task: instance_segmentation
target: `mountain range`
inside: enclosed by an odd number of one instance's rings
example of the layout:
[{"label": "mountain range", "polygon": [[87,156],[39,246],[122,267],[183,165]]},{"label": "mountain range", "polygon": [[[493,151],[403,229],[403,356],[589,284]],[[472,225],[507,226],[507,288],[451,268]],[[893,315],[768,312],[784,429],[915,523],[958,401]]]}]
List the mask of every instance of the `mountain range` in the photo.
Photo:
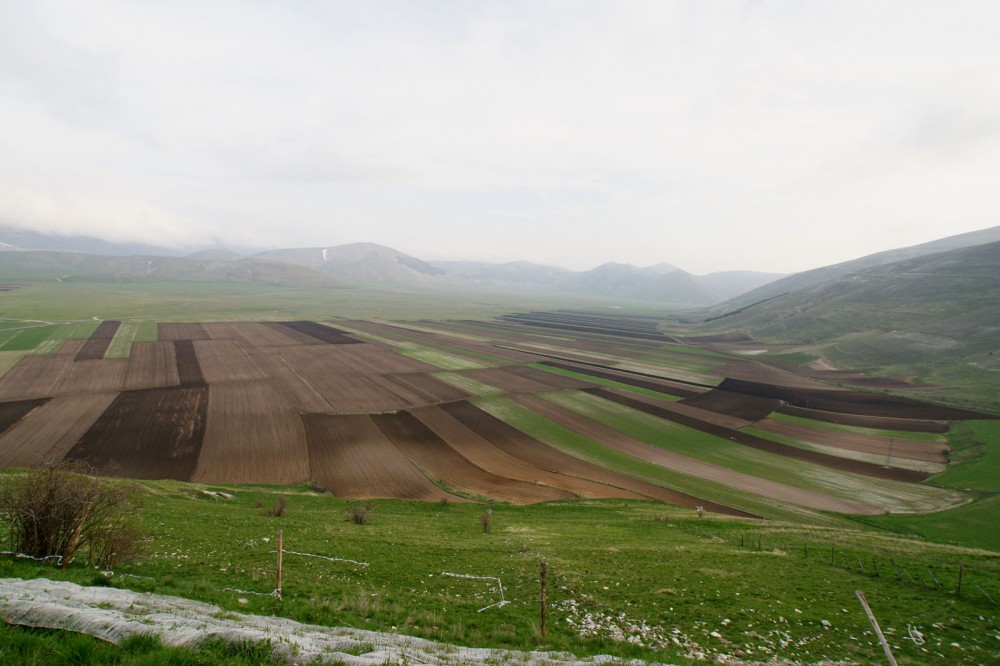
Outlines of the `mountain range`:
[{"label": "mountain range", "polygon": [[677,306],[694,306],[715,304],[780,278],[782,274],[749,272],[718,272],[699,277],[667,263],[644,267],[609,262],[589,271],[574,271],[522,261],[499,263],[463,261],[427,262],[382,245],[363,243],[326,247],[280,249],[261,252],[249,256],[223,248],[209,249],[186,256],[171,256],[169,249],[115,244],[88,238],[48,237],[31,232],[0,232],[0,269],[0,278],[14,281],[27,277],[69,280],[144,280],[175,281],[219,280],[284,285],[345,287],[352,285],[404,287],[453,286],[475,286],[541,290],[657,302]]}]

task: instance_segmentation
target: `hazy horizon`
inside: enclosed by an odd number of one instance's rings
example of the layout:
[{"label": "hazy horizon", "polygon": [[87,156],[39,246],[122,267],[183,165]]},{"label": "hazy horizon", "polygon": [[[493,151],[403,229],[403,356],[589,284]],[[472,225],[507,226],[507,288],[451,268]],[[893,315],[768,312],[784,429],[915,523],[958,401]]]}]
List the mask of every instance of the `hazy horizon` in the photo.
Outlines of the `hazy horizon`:
[{"label": "hazy horizon", "polygon": [[584,271],[609,261],[647,266],[668,262],[695,274],[734,270],[792,273],[997,225],[1000,218],[1000,78],[1000,42],[994,36],[1000,5],[986,2],[628,2],[435,2],[161,3],[12,1],[0,4],[0,227],[176,247],[290,248],[374,242],[426,260],[528,261]]}]

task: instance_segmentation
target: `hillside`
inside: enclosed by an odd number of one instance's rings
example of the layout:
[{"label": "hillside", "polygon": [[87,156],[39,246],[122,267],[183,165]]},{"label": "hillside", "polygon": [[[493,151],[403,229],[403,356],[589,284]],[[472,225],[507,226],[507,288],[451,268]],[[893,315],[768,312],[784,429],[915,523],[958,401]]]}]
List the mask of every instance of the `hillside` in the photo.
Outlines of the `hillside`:
[{"label": "hillside", "polygon": [[1000,384],[1000,325],[1000,241],[974,246],[948,250],[870,267],[780,295],[740,310],[744,296],[717,309],[733,308],[732,314],[712,317],[700,330],[721,330],[745,333],[756,341],[795,345],[798,351],[817,356],[842,369],[876,370],[881,374],[908,376],[924,383],[963,387],[997,409],[996,389]]}]

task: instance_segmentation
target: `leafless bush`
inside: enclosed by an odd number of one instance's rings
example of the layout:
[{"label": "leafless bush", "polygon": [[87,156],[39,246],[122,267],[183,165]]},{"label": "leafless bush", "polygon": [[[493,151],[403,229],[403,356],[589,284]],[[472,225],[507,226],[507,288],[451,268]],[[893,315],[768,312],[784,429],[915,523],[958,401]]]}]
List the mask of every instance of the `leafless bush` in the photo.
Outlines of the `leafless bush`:
[{"label": "leafless bush", "polygon": [[493,514],[493,510],[488,508],[481,514],[480,518],[480,522],[482,529],[483,533],[490,533],[492,525]]},{"label": "leafless bush", "polygon": [[352,523],[362,525],[371,521],[373,509],[371,505],[366,503],[356,503],[348,507],[346,514],[346,518]]},{"label": "leafless bush", "polygon": [[322,494],[327,493],[327,489],[321,484],[317,482],[313,481],[309,484],[311,491]]},{"label": "leafless bush", "polygon": [[262,509],[262,513],[267,516],[272,517],[281,517],[283,516],[289,500],[284,496],[277,498],[274,508],[263,510],[263,503],[258,501],[257,508]]},{"label": "leafless bush", "polygon": [[0,511],[8,524],[11,549],[33,557],[49,559],[65,567],[79,553],[86,551],[89,563],[109,568],[137,559],[141,552],[143,541],[138,527],[133,522],[141,502],[136,484],[99,478],[90,474],[87,466],[77,463],[59,463],[8,478],[0,487]]}]

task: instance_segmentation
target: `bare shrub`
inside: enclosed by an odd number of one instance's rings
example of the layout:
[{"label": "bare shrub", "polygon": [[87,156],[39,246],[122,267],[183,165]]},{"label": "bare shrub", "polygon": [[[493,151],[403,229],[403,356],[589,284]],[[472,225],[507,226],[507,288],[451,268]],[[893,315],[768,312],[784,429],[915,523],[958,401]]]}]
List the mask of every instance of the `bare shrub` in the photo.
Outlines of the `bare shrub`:
[{"label": "bare shrub", "polygon": [[270,517],[282,517],[284,514],[289,500],[283,496],[277,498],[274,508],[264,510],[264,506],[262,502],[258,502],[257,508],[262,510],[263,514]]},{"label": "bare shrub", "polygon": [[353,523],[361,525],[369,523],[372,517],[373,508],[370,504],[364,503],[358,503],[350,505],[346,512],[346,519]]},{"label": "bare shrub", "polygon": [[488,508],[481,514],[480,518],[480,522],[482,529],[483,533],[490,533],[492,526],[493,514],[493,510]]},{"label": "bare shrub", "polygon": [[142,535],[134,520],[141,503],[137,485],[93,476],[84,464],[63,462],[11,477],[0,486],[0,511],[9,526],[11,548],[16,551],[36,558],[49,560],[66,567],[77,553],[87,552],[88,563],[110,568],[139,558],[143,545]]},{"label": "bare shrub", "polygon": [[327,489],[321,484],[317,482],[313,481],[309,485],[310,489],[314,492],[321,494],[327,493]]}]

